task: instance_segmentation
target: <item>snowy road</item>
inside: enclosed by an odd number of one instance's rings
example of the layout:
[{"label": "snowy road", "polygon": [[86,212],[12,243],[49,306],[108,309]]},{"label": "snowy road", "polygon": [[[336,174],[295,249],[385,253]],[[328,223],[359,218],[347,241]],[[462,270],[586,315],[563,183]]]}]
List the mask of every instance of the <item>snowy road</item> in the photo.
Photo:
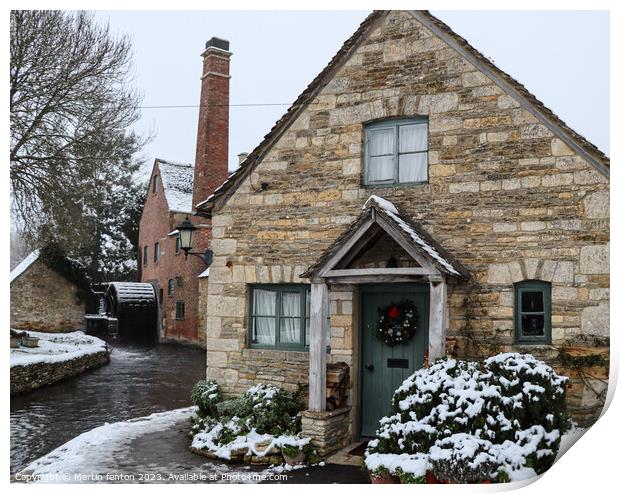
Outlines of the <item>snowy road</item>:
[{"label": "snowy road", "polygon": [[357,467],[332,465],[307,467],[274,467],[270,468],[227,463],[202,457],[189,451],[188,422],[191,409],[186,408],[155,414],[142,418],[105,425],[84,433],[39,459],[17,474],[14,480],[21,482],[50,483],[257,483],[262,482],[285,483],[331,483],[336,479],[341,483],[366,483],[369,477]]},{"label": "snowy road", "polygon": [[194,383],[205,376],[205,354],[204,350],[184,346],[162,345],[151,347],[112,342],[113,350],[110,364],[75,377],[29,393],[11,398],[10,430],[11,436],[11,473],[15,473],[33,461],[84,432],[105,424],[145,416],[153,413],[190,406],[189,394]]}]

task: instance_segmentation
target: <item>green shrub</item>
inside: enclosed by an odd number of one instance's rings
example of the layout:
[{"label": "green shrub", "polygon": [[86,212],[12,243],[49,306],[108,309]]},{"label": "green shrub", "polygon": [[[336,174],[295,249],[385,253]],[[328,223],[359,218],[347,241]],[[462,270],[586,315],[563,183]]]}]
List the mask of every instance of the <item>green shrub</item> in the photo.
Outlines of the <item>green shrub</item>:
[{"label": "green shrub", "polygon": [[[381,419],[376,439],[369,443],[367,454],[427,454],[436,445],[441,448],[442,440],[461,434],[492,445],[493,449],[478,451],[481,464],[478,472],[467,471],[463,458],[451,457],[435,463],[433,467],[462,479],[475,479],[502,465],[508,464],[508,473],[521,469],[530,468],[538,474],[547,470],[554,461],[562,434],[570,428],[570,419],[566,405],[565,390],[566,378],[557,375],[549,366],[530,355],[506,353],[489,358],[482,363],[450,359],[438,361],[428,368],[421,369],[404,381],[393,395],[391,415]],[[498,463],[491,469],[494,460]]]},{"label": "green shrub", "polygon": [[299,414],[303,407],[298,392],[293,393],[272,385],[258,384],[245,391],[243,397],[250,412],[247,416],[247,426],[256,429],[257,433],[278,436],[285,434],[297,434],[300,430],[300,421]]},{"label": "green shrub", "polygon": [[200,380],[192,387],[191,396],[192,403],[198,407],[199,411],[199,416],[204,417],[217,417],[217,411],[216,406],[222,399],[221,391],[217,382],[210,380]]},{"label": "green shrub", "polygon": [[220,418],[244,417],[248,417],[251,412],[251,405],[243,396],[238,398],[233,398],[219,402],[216,406],[217,414]]}]

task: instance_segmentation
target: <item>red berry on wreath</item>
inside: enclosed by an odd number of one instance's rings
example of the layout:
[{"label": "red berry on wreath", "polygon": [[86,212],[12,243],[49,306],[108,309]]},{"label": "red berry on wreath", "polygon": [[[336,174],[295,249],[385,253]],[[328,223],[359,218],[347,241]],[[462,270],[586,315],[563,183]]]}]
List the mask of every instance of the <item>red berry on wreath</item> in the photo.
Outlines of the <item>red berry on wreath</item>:
[{"label": "red berry on wreath", "polygon": [[394,306],[390,308],[388,312],[388,316],[393,319],[398,317],[400,314],[400,313],[399,309],[395,306]]}]

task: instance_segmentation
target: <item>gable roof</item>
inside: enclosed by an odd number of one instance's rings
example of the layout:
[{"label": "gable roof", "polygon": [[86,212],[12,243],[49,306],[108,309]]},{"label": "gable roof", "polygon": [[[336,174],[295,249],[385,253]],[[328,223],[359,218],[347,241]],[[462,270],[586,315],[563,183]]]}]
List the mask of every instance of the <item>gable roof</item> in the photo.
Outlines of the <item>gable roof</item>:
[{"label": "gable roof", "polygon": [[192,213],[192,208],[194,169],[193,165],[188,163],[178,163],[156,158],[155,162],[159,168],[162,186],[163,191],[170,211],[184,213]]},{"label": "gable roof", "polygon": [[[376,195],[371,195],[364,205],[362,213],[320,257],[301,277],[306,278],[311,278],[320,274],[328,264],[335,259],[337,254],[347,254],[342,252],[349,240],[354,238],[358,232],[364,234],[367,230],[361,231],[369,223],[379,223],[376,218],[378,216],[397,231],[411,249],[417,252],[440,272],[448,276],[467,279],[471,276],[468,270],[462,265],[424,230],[420,223],[412,219],[402,212],[392,203]],[[391,232],[384,229],[388,235],[392,236]]]},{"label": "gable roof", "polygon": [[12,283],[20,276],[28,270],[32,264],[33,264],[39,259],[41,250],[37,249],[32,252],[25,258],[11,271],[10,276],[10,283]]},{"label": "gable roof", "polygon": [[[605,176],[609,178],[609,158],[593,144],[572,129],[540,101],[521,84],[499,68],[485,56],[474,48],[463,38],[457,34],[448,26],[427,11],[408,11],[414,18],[454,49],[539,119],[558,137]],[[327,65],[298,97],[258,145],[247,157],[244,161],[214,193],[196,206],[195,215],[210,217],[217,202],[222,199],[222,206],[247,176],[260,162],[270,148],[329,81],[334,73],[343,65],[372,30],[377,22],[391,11],[373,11],[360,25],[356,31],[343,45]]]}]

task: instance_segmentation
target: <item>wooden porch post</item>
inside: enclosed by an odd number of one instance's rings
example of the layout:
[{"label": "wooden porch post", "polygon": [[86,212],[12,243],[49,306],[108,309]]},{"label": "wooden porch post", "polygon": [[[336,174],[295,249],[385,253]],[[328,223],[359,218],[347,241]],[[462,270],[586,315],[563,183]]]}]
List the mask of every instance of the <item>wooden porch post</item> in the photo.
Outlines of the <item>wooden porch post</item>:
[{"label": "wooden porch post", "polygon": [[311,287],[309,345],[309,410],[314,411],[324,411],[326,408],[326,361],[327,339],[328,312],[329,308],[327,283],[322,282],[318,283],[312,282]]},{"label": "wooden porch post", "polygon": [[430,303],[429,326],[429,337],[428,360],[430,364],[436,360],[445,356],[445,347],[447,319],[447,286],[443,277],[430,277]]}]

